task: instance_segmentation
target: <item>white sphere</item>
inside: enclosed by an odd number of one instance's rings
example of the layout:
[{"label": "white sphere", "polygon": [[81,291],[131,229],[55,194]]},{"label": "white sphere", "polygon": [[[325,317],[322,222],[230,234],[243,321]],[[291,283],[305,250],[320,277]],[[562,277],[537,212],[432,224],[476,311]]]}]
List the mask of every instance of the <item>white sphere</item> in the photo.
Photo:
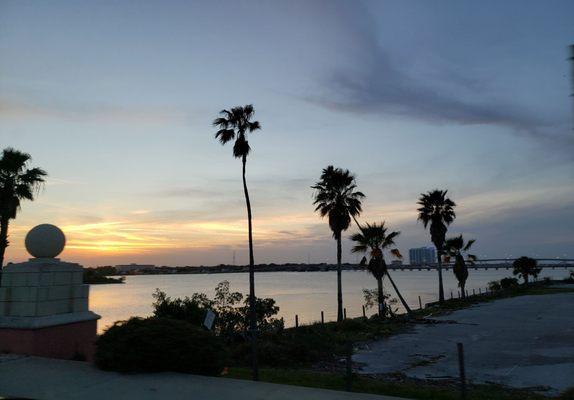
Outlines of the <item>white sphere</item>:
[{"label": "white sphere", "polygon": [[35,258],[54,258],[62,252],[65,246],[66,240],[65,236],[61,229],[54,225],[48,224],[41,224],[31,229],[26,236],[25,241],[25,245],[28,252]]}]

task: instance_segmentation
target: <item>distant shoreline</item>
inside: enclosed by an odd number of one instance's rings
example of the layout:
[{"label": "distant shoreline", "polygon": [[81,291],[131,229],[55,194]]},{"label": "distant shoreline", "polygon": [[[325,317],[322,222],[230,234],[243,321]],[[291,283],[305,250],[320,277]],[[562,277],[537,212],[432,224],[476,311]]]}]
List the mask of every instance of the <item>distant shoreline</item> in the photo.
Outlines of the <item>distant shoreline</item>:
[{"label": "distant shoreline", "polygon": [[[109,276],[157,275],[186,274],[210,274],[233,273],[244,273],[249,272],[249,265],[238,266],[228,265],[220,265],[218,266],[202,266],[194,267],[190,266],[180,267],[168,267],[166,266],[134,271],[127,273],[114,273]],[[272,264],[261,264],[254,267],[257,272],[325,272],[337,270],[337,264],[286,264],[282,265]],[[343,270],[366,270],[366,267],[355,264],[346,263],[341,265]]]},{"label": "distant shoreline", "polygon": [[[222,264],[215,266],[162,266],[158,267],[152,266],[146,266],[142,268],[125,271],[117,271],[113,266],[104,266],[95,268],[101,275],[108,276],[162,275],[183,274],[210,274],[233,273],[245,273],[249,272],[249,265],[228,265]],[[321,264],[263,264],[255,265],[255,272],[329,272],[338,270],[336,264],[319,263]],[[437,271],[436,265],[389,264],[388,267],[390,271],[427,271],[432,272]],[[513,266],[509,263],[499,263],[486,266],[481,265],[469,266],[469,269],[474,269],[511,270]],[[364,271],[368,268],[359,264],[343,263],[340,268],[345,271]],[[541,266],[556,269],[569,269],[574,267],[571,263],[562,265],[561,264]],[[454,267],[450,264],[443,264],[443,270],[448,271]]]}]

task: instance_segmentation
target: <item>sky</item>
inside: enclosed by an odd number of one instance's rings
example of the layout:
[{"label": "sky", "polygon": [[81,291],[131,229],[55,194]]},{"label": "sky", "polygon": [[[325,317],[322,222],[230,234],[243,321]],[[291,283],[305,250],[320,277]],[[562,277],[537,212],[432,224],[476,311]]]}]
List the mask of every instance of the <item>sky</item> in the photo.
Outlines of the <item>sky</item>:
[{"label": "sky", "polygon": [[[16,220],[11,221],[7,262],[28,259],[23,243],[27,230],[40,223],[54,223],[64,230],[68,243],[60,258],[90,266],[133,262],[163,265],[212,265],[222,263],[247,263],[246,212],[241,180],[241,162],[215,140],[211,123],[221,109],[252,103],[263,129],[249,136],[252,151],[247,164],[247,178],[254,211],[255,263],[335,262],[336,248],[327,224],[314,211],[311,187],[327,165],[346,168],[356,175],[358,188],[366,194],[361,222],[385,221],[389,228],[401,232],[396,245],[405,254],[409,248],[430,245],[429,234],[417,220],[416,203],[419,194],[435,188],[446,189],[456,204],[457,218],[448,233],[476,239],[474,251],[480,258],[529,256],[574,258],[574,119],[567,45],[574,43],[574,2],[570,1],[298,1],[96,1],[0,1],[0,146],[26,151],[50,176],[34,202],[25,202]],[[357,230],[351,227],[345,234],[343,261],[356,261],[348,237]]]}]

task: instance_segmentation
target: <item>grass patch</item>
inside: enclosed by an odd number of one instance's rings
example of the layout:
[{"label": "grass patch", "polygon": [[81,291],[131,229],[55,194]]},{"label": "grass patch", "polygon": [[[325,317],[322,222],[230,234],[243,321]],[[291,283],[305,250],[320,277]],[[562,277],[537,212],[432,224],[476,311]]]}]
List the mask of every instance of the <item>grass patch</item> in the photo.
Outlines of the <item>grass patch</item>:
[{"label": "grass patch", "polygon": [[[335,361],[339,358],[345,356],[349,350],[349,344],[369,341],[401,332],[408,328],[411,324],[406,319],[400,318],[382,321],[375,317],[370,319],[360,318],[348,319],[341,322],[318,323],[286,329],[279,333],[260,336],[259,345],[260,362],[263,366],[296,368],[307,366],[323,361]],[[249,358],[249,343],[244,343],[234,348],[234,358],[241,365],[247,365]]]},{"label": "grass patch", "polygon": [[[397,382],[361,376],[353,376],[353,392],[366,393],[402,397],[413,399],[442,400],[460,400],[460,392],[454,383],[433,383],[417,380],[406,380],[402,382]],[[273,369],[265,368],[260,370],[260,380],[266,382],[334,390],[345,391],[345,378],[342,374],[323,373],[304,370],[286,369]],[[549,398],[542,395],[520,390],[514,390],[495,385],[471,385],[468,389],[467,400],[490,400],[494,399],[505,400],[544,400]],[[248,368],[231,368],[227,377],[239,379],[251,379],[251,373]]]}]

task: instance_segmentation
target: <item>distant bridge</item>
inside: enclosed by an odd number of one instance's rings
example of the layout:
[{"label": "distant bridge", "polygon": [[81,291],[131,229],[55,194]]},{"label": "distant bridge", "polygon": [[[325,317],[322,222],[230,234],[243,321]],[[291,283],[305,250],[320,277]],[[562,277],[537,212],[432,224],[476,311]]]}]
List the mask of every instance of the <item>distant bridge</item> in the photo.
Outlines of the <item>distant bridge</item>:
[{"label": "distant bridge", "polygon": [[[467,266],[469,269],[480,270],[495,270],[504,269],[508,270],[513,268],[512,264],[515,259],[509,259],[484,259],[478,260],[472,265],[467,262]],[[545,269],[574,269],[574,259],[558,259],[542,258],[536,259],[539,267]],[[437,270],[437,264],[413,265],[406,264],[402,265],[393,265],[389,264],[388,268],[392,270],[410,271]],[[443,263],[443,269],[448,271],[448,270],[452,269],[454,264],[452,263]]]}]

